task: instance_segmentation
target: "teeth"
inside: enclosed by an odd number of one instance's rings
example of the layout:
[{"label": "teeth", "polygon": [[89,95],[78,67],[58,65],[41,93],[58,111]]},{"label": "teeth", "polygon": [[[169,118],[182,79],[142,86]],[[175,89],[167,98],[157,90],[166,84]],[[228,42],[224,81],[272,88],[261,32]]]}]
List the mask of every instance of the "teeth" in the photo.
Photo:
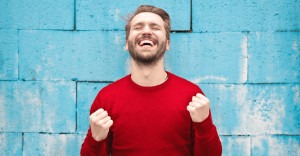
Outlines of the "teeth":
[{"label": "teeth", "polygon": [[149,40],[142,40],[139,45],[141,45],[141,46],[146,43],[149,43],[152,47],[154,45],[153,41]]}]

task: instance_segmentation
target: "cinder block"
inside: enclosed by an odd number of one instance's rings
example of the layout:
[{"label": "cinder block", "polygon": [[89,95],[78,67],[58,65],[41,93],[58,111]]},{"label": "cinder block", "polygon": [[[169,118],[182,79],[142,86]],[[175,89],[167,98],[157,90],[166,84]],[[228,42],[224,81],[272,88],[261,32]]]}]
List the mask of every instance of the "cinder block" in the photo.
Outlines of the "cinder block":
[{"label": "cinder block", "polygon": [[79,156],[80,154],[81,145],[84,139],[84,135],[68,134],[50,134],[30,133],[25,133],[24,136],[24,150],[23,155],[25,156],[30,155],[28,156],[35,155],[55,155],[66,156],[70,155],[74,156],[78,155]]},{"label": "cinder block", "polygon": [[0,32],[0,80],[16,80],[18,77],[18,34],[17,30],[5,29],[1,29]]},{"label": "cinder block", "polygon": [[216,1],[204,0],[193,0],[192,6],[192,10],[193,32],[225,32],[258,31],[278,31],[282,30],[284,31],[299,30],[300,22],[298,15],[299,15],[299,2],[292,0],[263,0],[265,1],[258,0],[244,1],[238,0],[230,1],[214,0]]},{"label": "cinder block", "polygon": [[249,41],[248,54],[249,60],[249,82],[258,83],[283,83],[300,82],[300,45],[300,32],[287,32],[283,33],[279,32],[277,33],[255,33],[249,35]]},{"label": "cinder block", "polygon": [[92,104],[96,97],[96,96],[100,90],[104,87],[108,85],[108,83],[78,83],[77,92],[77,132],[82,134],[86,134],[89,127],[89,123],[90,109]]},{"label": "cinder block", "polygon": [[79,30],[125,30],[126,19],[128,14],[133,13],[138,6],[143,5],[153,5],[157,7],[161,8],[167,11],[171,18],[171,30],[190,30],[190,24],[191,0],[171,0],[159,1],[151,0],[146,2],[144,1],[127,0],[125,4],[123,0],[105,1],[100,2],[96,0],[76,0],[76,28]]},{"label": "cinder block", "polygon": [[22,133],[0,133],[0,151],[1,155],[5,156],[16,155],[22,155]]},{"label": "cinder block", "polygon": [[74,28],[74,0],[55,1],[49,0],[11,0],[7,1],[0,1],[0,28],[5,28],[26,29],[59,29],[70,30]]},{"label": "cinder block", "polygon": [[75,82],[43,82],[11,81],[0,81],[0,131],[21,132],[75,132],[76,122],[76,113],[75,109],[76,103],[76,95]]},{"label": "cinder block", "polygon": [[300,135],[300,118],[299,111],[300,113],[299,84],[276,84],[254,85],[213,84],[201,84],[200,87],[202,90],[210,100],[210,105],[212,112],[213,121],[220,135],[245,135],[268,134],[293,134]]},{"label": "cinder block", "polygon": [[78,80],[101,81],[114,81],[126,75],[130,69],[130,58],[128,53],[125,49],[125,32],[102,32],[82,31],[78,32],[62,31],[20,31],[20,78],[27,80]]},{"label": "cinder block", "polygon": [[256,136],[252,137],[252,153],[250,154],[255,155],[264,155],[269,156],[267,155],[278,156],[299,156],[300,154],[300,136],[286,136],[282,135],[284,136]]},{"label": "cinder block", "polygon": [[191,33],[187,34],[179,33],[171,33],[171,41],[170,51],[166,52],[165,67],[166,69],[195,83],[241,83],[246,82],[247,78],[247,37],[241,33]]},{"label": "cinder block", "polygon": [[250,156],[251,154],[250,149],[251,151],[250,137],[248,136],[220,136],[220,138],[222,145],[222,155],[225,156],[233,156],[237,155]]},{"label": "cinder block", "polygon": [[[263,20],[263,26],[262,31],[291,31],[298,30],[299,32],[300,26],[300,20],[299,15],[300,5],[299,1],[291,0],[264,0],[262,5],[260,6],[256,5],[261,11],[264,14],[260,14],[260,18],[264,19]],[[255,1],[259,2],[261,1],[257,0]]]}]

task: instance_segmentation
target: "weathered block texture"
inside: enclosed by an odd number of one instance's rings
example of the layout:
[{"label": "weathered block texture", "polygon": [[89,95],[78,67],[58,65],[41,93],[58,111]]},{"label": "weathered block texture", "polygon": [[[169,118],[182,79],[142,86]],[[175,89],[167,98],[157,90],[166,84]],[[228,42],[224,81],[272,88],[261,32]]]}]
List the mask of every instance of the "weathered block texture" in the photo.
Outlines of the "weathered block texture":
[{"label": "weathered block texture", "polygon": [[300,24],[299,11],[300,5],[299,1],[291,0],[249,0],[245,1],[239,0],[230,1],[216,0],[213,1],[209,0],[193,0],[192,8],[192,12],[193,32],[236,32],[247,31],[254,32],[258,31],[262,32],[271,31],[271,32],[278,31],[290,31],[299,30]]},{"label": "weathered block texture", "polygon": [[39,155],[51,155],[70,156],[74,156],[78,155],[79,156],[80,154],[81,145],[83,141],[85,136],[81,135],[69,134],[49,134],[29,133],[25,133],[24,136],[24,149],[23,154],[24,156]]},{"label": "weathered block texture", "polygon": [[218,83],[242,83],[246,82],[247,78],[247,37],[241,33],[220,33],[216,34],[212,33],[192,33],[188,34],[178,33],[171,33],[171,42],[170,51],[166,52],[165,67],[166,69],[195,83],[205,83],[209,82]]},{"label": "weathered block texture", "polygon": [[252,137],[252,148],[251,146],[252,155],[256,155],[273,156],[299,156],[300,154],[300,136],[256,136]]},{"label": "weathered block texture", "polygon": [[76,103],[76,95],[75,82],[33,82],[11,81],[0,81],[0,131],[19,132],[75,132],[76,120],[75,121],[76,115],[75,109]]},{"label": "weathered block texture", "polygon": [[89,120],[90,112],[90,108],[98,93],[102,88],[108,85],[108,83],[78,83],[77,92],[77,132],[82,134],[86,134],[89,127]]},{"label": "weathered block texture", "polygon": [[20,61],[20,78],[27,80],[79,80],[102,81],[113,81],[118,79],[128,73],[130,60],[128,54],[125,50],[125,45],[124,32],[102,32],[82,31],[78,32],[64,31],[20,31],[20,51],[19,55]]},{"label": "weathered block texture", "polygon": [[16,80],[18,77],[18,34],[17,30],[3,29],[1,29],[0,32],[0,80]]},{"label": "weathered block texture", "polygon": [[251,156],[251,151],[250,137],[246,136],[220,136],[220,138],[222,145],[222,155],[225,156],[235,156],[240,155],[247,156]]},{"label": "weathered block texture", "polygon": [[53,1],[51,0],[2,0],[0,3],[0,28],[27,29],[60,29],[69,30],[74,29],[74,0]]},{"label": "weathered block texture", "polygon": [[249,82],[256,83],[285,83],[300,82],[300,34],[299,32],[288,32],[286,33],[255,33],[249,35],[248,43],[248,56]]},{"label": "weathered block texture", "polygon": [[211,84],[201,84],[200,86],[206,95],[211,100],[211,105],[213,121],[220,135],[247,135],[270,134],[300,134],[300,109],[299,84],[282,85],[278,84],[255,85]]},{"label": "weathered block texture", "polygon": [[22,155],[22,133],[0,133],[0,151],[1,155],[6,156],[10,156],[15,155],[17,156]]},{"label": "weathered block texture", "polygon": [[80,148],[89,127],[89,118],[90,108],[98,92],[107,85],[123,77],[131,72],[131,62],[129,53],[125,49],[125,18],[141,4],[149,4],[165,9],[171,17],[171,26],[173,31],[180,31],[171,33],[171,40],[170,51],[165,53],[165,69],[177,75],[187,79],[199,85],[210,101],[212,116],[223,144],[223,155],[277,155],[300,156],[300,130],[300,50],[299,46],[300,14],[300,0],[235,0],[231,1],[213,0],[165,0],[129,1],[67,0],[60,1],[42,0],[0,0],[0,155],[80,155]]},{"label": "weathered block texture", "polygon": [[162,8],[168,12],[171,17],[171,30],[190,30],[191,16],[190,17],[191,7],[190,0],[167,0],[161,1],[149,0],[145,1],[139,0],[138,1],[134,0],[128,0],[125,2],[121,0],[108,1],[86,0],[76,0],[76,29],[81,30],[125,30],[124,26],[126,23],[127,15],[134,12],[137,7],[141,5],[153,5]]}]

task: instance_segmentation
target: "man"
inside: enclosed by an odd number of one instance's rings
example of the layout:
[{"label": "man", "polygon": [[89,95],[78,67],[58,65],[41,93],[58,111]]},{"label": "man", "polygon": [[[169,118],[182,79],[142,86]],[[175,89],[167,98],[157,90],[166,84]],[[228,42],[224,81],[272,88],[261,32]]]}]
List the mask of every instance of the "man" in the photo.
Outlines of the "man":
[{"label": "man", "polygon": [[146,155],[153,156],[168,155],[166,156],[215,155],[221,155],[222,151],[221,143],[215,127],[212,122],[210,111],[210,103],[198,86],[184,79],[164,70],[163,61],[163,57],[166,50],[169,50],[170,40],[170,19],[168,14],[162,9],[146,5],[141,5],[135,12],[126,25],[126,48],[129,52],[132,58],[132,73],[102,89],[98,94],[91,107],[90,114],[90,128],[81,149],[81,155],[102,155],[123,156],[141,156]]}]

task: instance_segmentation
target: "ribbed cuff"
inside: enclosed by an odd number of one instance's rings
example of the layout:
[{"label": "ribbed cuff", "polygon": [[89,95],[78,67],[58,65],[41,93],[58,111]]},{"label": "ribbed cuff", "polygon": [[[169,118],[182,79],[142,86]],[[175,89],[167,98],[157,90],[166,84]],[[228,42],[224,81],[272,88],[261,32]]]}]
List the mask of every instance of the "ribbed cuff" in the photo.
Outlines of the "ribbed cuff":
[{"label": "ribbed cuff", "polygon": [[215,127],[213,124],[212,120],[211,113],[209,115],[204,121],[200,122],[193,122],[193,127],[195,131],[196,136],[198,137],[202,137],[206,135],[208,135],[212,132],[210,131],[213,131]]},{"label": "ribbed cuff", "polygon": [[89,145],[93,148],[97,148],[101,146],[105,143],[106,139],[100,141],[96,141],[91,135],[87,135],[89,136],[87,137]]}]

